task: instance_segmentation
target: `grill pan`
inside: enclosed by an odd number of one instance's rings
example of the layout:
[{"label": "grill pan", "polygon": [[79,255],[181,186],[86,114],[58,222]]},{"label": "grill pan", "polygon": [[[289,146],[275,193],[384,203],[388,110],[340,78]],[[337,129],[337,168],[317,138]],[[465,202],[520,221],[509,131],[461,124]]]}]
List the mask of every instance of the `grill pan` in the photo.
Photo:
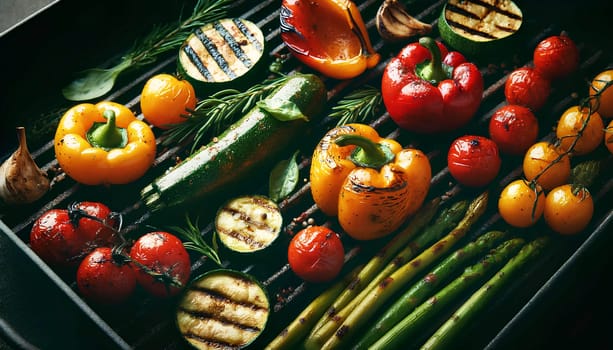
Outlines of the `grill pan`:
[{"label": "grill pan", "polygon": [[[172,301],[154,299],[141,293],[127,306],[103,308],[90,305],[79,297],[73,275],[52,270],[30,250],[27,244],[32,222],[45,211],[78,200],[100,200],[123,214],[125,232],[136,234],[153,226],[174,225],[182,222],[183,213],[171,213],[161,218],[150,215],[139,201],[138,191],[148,182],[186,154],[188,147],[158,148],[158,157],[151,171],[142,179],[133,184],[108,188],[81,186],[59,172],[53,153],[51,120],[69,105],[59,92],[76,71],[112,62],[130,47],[133,41],[149,32],[153,25],[177,20],[182,9],[189,11],[195,4],[191,1],[169,0],[119,2],[112,0],[86,5],[61,1],[0,37],[0,61],[5,83],[0,98],[1,120],[0,153],[5,159],[16,146],[14,126],[25,125],[40,136],[28,136],[29,147],[38,165],[54,176],[53,189],[35,204],[0,210],[0,266],[4,267],[0,279],[0,326],[5,343],[20,348],[34,347],[71,349],[90,348],[181,349],[186,348],[174,326],[174,305]],[[602,287],[598,277],[609,267],[607,246],[611,243],[613,180],[605,173],[592,189],[596,210],[590,226],[581,234],[566,238],[556,238],[552,247],[520,276],[461,339],[461,348],[537,348],[551,344],[555,337],[562,339],[570,327],[554,320],[565,316],[571,318],[582,315],[580,308],[592,311],[593,304],[584,301],[573,308],[579,297],[588,298]],[[524,13],[526,28],[520,50],[497,57],[468,57],[478,63],[484,76],[485,88],[482,105],[470,125],[452,135],[429,139],[399,131],[382,109],[371,123],[380,133],[421,149],[430,157],[433,168],[431,196],[447,194],[454,198],[470,198],[478,194],[455,184],[445,165],[446,151],[453,138],[465,132],[487,135],[487,122],[494,110],[505,103],[503,89],[505,78],[514,68],[530,63],[532,49],[544,37],[566,31],[579,46],[581,61],[579,71],[570,78],[554,83],[552,93],[539,115],[541,130],[539,139],[552,139],[551,127],[565,109],[586,95],[588,78],[612,65],[613,47],[605,19],[607,1],[547,2],[516,1]],[[292,233],[300,229],[307,218],[336,227],[336,223],[323,216],[312,202],[308,182],[302,182],[291,196],[281,203],[286,223],[283,235],[263,258],[253,259],[222,252],[226,266],[252,274],[266,285],[274,309],[265,332],[251,348],[262,348],[326,286],[303,283],[289,271],[284,250]],[[380,1],[356,1],[366,22],[375,49],[383,55],[379,66],[351,81],[325,80],[329,93],[329,106],[352,90],[367,84],[378,86],[383,68],[401,46],[383,44],[374,28],[374,17]],[[288,54],[279,36],[279,1],[266,0],[258,3],[242,0],[233,4],[233,15],[251,20],[263,30],[273,54]],[[175,53],[171,53],[149,66],[120,76],[114,90],[104,98],[123,103],[139,113],[139,93],[146,80],[157,72],[175,72]],[[490,205],[485,215],[469,234],[467,240],[503,224],[492,203],[504,185],[521,174],[520,159],[504,158],[500,175],[490,187]],[[308,178],[309,155],[320,136],[335,123],[326,117],[299,144],[303,157],[300,164],[301,178]],[[367,260],[384,241],[362,244],[345,238],[348,269]],[[434,24],[445,1],[414,0],[408,4],[412,14],[423,21]],[[226,194],[260,193],[264,190],[267,171],[245,185]],[[193,277],[213,266],[206,259],[193,256]],[[201,222],[208,223],[216,206],[214,202],[200,210]],[[290,70],[309,71],[294,60],[288,62]],[[538,226],[533,231],[546,234],[547,227]],[[211,224],[203,228],[203,234],[211,235]],[[608,154],[604,172],[613,162]]]}]

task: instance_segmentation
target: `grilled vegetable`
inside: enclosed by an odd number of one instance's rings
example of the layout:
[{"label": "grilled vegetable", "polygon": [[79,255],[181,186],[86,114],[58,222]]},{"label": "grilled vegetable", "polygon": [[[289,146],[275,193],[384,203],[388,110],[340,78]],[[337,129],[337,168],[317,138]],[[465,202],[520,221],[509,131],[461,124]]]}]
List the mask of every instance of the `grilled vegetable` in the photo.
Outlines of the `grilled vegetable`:
[{"label": "grilled vegetable", "polygon": [[490,55],[498,55],[511,49],[518,37],[518,33],[523,23],[523,15],[521,9],[511,0],[488,0],[484,1],[464,0],[450,0],[444,7],[439,18],[438,25],[442,39],[452,47],[473,58],[484,57]]},{"label": "grilled vegetable", "polygon": [[472,201],[464,218],[444,237],[412,260],[404,264],[375,288],[367,291],[367,295],[347,313],[341,311],[346,317],[336,316],[311,335],[307,341],[311,348],[330,349],[344,346],[367,323],[396,292],[429,265],[442,256],[467,233],[470,228],[482,215],[486,210],[489,194],[485,192]]},{"label": "grilled vegetable", "polygon": [[500,231],[490,231],[449,255],[427,274],[399,297],[378,319],[374,325],[368,329],[354,348],[366,348],[376,341],[381,335],[388,331],[396,324],[409,314],[420,304],[437,290],[439,286],[448,281],[465,265],[473,259],[478,256],[486,253],[502,240],[506,235]]},{"label": "grilled vegetable", "polygon": [[403,3],[397,0],[384,0],[378,10],[376,17],[376,28],[382,38],[387,41],[396,42],[407,40],[413,37],[427,34],[432,30],[432,26],[417,19],[410,15]]},{"label": "grilled vegetable", "polygon": [[292,119],[315,118],[319,114],[326,102],[326,92],[324,84],[317,76],[308,74],[299,74],[288,79],[274,92],[258,104],[213,141],[155,180],[141,191],[141,198],[152,211],[186,204],[211,194],[230,184],[234,184],[250,172],[267,165],[304,131],[305,121]]},{"label": "grilled vegetable", "polygon": [[95,104],[87,103],[82,103],[72,107],[62,116],[56,131],[54,143],[55,154],[58,162],[67,175],[82,184],[91,185],[126,184],[134,181],[143,176],[153,163],[156,155],[156,147],[155,136],[148,124],[138,119],[128,107],[119,103],[108,101],[103,101]]},{"label": "grilled vegetable", "polygon": [[477,263],[466,268],[463,273],[426,301],[421,304],[412,312],[397,324],[368,348],[372,350],[381,349],[396,348],[408,340],[423,328],[427,322],[432,320],[454,301],[456,301],[463,293],[472,288],[484,278],[508,261],[513,256],[516,254],[525,242],[522,238],[513,238],[502,243],[486,256]]},{"label": "grilled vegetable", "polygon": [[13,204],[22,204],[31,203],[42,197],[50,189],[50,181],[45,172],[41,170],[33,159],[28,148],[26,138],[25,128],[17,127],[17,133],[19,144],[17,149],[4,161],[0,167],[0,203]]},{"label": "grilled vegetable", "polygon": [[451,344],[455,335],[459,332],[482,311],[485,306],[497,295],[501,289],[510,284],[518,272],[528,263],[538,256],[547,244],[548,238],[542,237],[532,241],[527,244],[513,257],[487,282],[477,291],[458,309],[454,313],[431,337],[422,347],[422,349],[444,349]]},{"label": "grilled vegetable", "polygon": [[176,316],[176,321],[180,332],[188,343],[198,349],[243,348],[253,342],[263,331],[267,323],[270,311],[269,299],[265,290],[255,279],[245,273],[226,269],[219,269],[208,272],[194,280],[187,288],[179,301]]},{"label": "grilled vegetable", "polygon": [[380,238],[391,233],[420,208],[429,190],[431,178],[431,166],[428,158],[421,150],[409,148],[404,149],[396,140],[380,137],[375,129],[365,124],[348,124],[330,130],[321,140],[313,154],[310,171],[311,191],[315,202],[326,215],[337,215],[340,224],[347,234],[357,240],[370,240]]},{"label": "grilled vegetable", "polygon": [[246,196],[233,199],[227,202],[218,210],[215,221],[215,226],[217,234],[220,240],[225,246],[234,251],[241,252],[254,252],[268,247],[278,236],[281,230],[283,219],[278,205],[273,201],[263,196]]},{"label": "grilled vegetable", "polygon": [[193,84],[199,94],[205,95],[209,92],[216,91],[230,84],[244,83],[262,71],[261,67],[265,64],[265,42],[263,33],[255,24],[248,20],[236,18],[224,18],[195,29],[179,49],[177,68],[180,74]]}]

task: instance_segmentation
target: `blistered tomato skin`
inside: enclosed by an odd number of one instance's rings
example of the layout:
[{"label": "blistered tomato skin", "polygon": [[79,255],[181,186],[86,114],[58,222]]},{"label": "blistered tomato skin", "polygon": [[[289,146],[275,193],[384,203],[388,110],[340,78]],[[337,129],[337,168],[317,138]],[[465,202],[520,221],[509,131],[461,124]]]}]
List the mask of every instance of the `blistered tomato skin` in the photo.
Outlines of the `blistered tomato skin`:
[{"label": "blistered tomato skin", "polygon": [[344,263],[344,247],[337,233],[326,227],[320,226],[310,226],[298,232],[292,239],[288,248],[288,262],[293,272],[302,279],[309,282],[320,283],[329,281],[335,278],[340,272]]},{"label": "blistered tomato skin", "polygon": [[562,149],[576,156],[589,154],[601,145],[603,139],[605,134],[603,121],[599,114],[595,112],[590,113],[589,108],[581,108],[578,106],[571,106],[564,112],[557,123],[556,132],[556,136],[560,141],[560,145]]},{"label": "blistered tomato skin", "polygon": [[157,127],[163,129],[167,129],[174,125],[184,122],[190,111],[195,109],[197,101],[195,90],[191,84],[186,80],[181,80],[170,74],[159,74],[150,78],[146,83],[141,93],[140,107],[144,117],[148,122]]},{"label": "blistered tomato skin", "polygon": [[579,52],[577,46],[571,38],[565,35],[551,36],[541,41],[536,47],[533,53],[533,62],[536,70],[550,80],[563,78],[576,71],[579,63]]},{"label": "blistered tomato skin", "polygon": [[513,155],[523,155],[528,148],[537,140],[539,129],[538,120],[531,110],[525,107],[517,105],[505,105],[494,112],[489,123],[489,130],[490,138],[498,145],[499,149],[502,153]]},{"label": "blistered tomato skin", "polygon": [[531,183],[523,179],[519,179],[511,182],[504,188],[499,197],[498,204],[498,209],[499,213],[505,222],[514,227],[525,228],[532,226],[537,223],[543,215],[546,197],[540,185]]},{"label": "blistered tomato skin", "polygon": [[551,85],[550,81],[533,68],[527,67],[523,67],[517,69],[510,73],[505,83],[504,93],[508,104],[525,106],[535,112],[542,108],[550,95]]},{"label": "blistered tomato skin", "polygon": [[570,184],[565,184],[551,190],[546,197],[544,212],[544,217],[545,221],[550,228],[556,232],[563,235],[572,235],[577,234],[584,230],[591,220],[594,210],[594,203],[591,195],[586,188],[578,188],[575,192]]},{"label": "blistered tomato skin", "polygon": [[[155,296],[163,298],[178,294],[185,286],[189,279],[191,271],[191,264],[189,255],[179,238],[167,232],[159,231],[154,231],[146,234],[137,239],[130,251],[130,257],[134,263],[137,281],[146,291]],[[153,277],[140,267],[143,266],[156,274],[164,276],[164,282]],[[178,282],[173,285],[170,280]]]},{"label": "blistered tomato skin", "polygon": [[102,304],[117,304],[125,301],[132,295],[136,288],[136,279],[134,271],[130,265],[121,261],[116,261],[113,257],[112,248],[108,247],[101,247],[96,249],[86,256],[79,266],[76,277],[77,286],[79,291],[87,300]]},{"label": "blistered tomato skin", "polygon": [[495,142],[488,138],[481,136],[465,135],[453,141],[448,152],[448,167],[451,174],[458,182],[466,186],[473,187],[480,187],[488,185],[497,175],[501,166],[501,159],[499,154],[498,147]]},{"label": "blistered tomato skin", "polygon": [[601,72],[595,76],[590,85],[589,89],[590,101],[595,110],[600,114],[602,118],[613,118],[613,69],[609,69]]},{"label": "blistered tomato skin", "polygon": [[522,166],[525,177],[530,181],[534,180],[540,184],[544,190],[550,190],[567,182],[571,173],[570,157],[559,147],[551,143],[545,141],[541,141],[534,144],[527,150],[523,160]]}]

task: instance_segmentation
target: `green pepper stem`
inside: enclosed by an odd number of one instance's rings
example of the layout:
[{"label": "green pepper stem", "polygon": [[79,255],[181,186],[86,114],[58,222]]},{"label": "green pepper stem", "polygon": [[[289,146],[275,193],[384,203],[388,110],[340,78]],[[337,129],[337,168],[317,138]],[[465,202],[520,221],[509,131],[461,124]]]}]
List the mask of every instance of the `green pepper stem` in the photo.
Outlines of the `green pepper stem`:
[{"label": "green pepper stem", "polygon": [[441,81],[448,78],[446,73],[443,67],[442,59],[440,50],[435,40],[429,37],[423,37],[419,39],[419,44],[423,46],[429,50],[431,55],[431,60],[426,64],[417,72],[419,76],[423,79],[431,82],[431,83],[436,84]]},{"label": "green pepper stem", "polygon": [[106,123],[95,123],[89,131],[88,130],[87,137],[88,141],[94,146],[106,149],[119,148],[125,147],[127,143],[127,131],[123,128],[116,127],[116,116],[113,110],[104,110],[103,116],[107,119]]},{"label": "green pepper stem", "polygon": [[339,136],[335,139],[335,143],[340,146],[344,146],[353,145],[357,147],[349,158],[357,165],[363,167],[376,168],[376,169],[380,168],[384,165],[390,163],[395,157],[390,148],[382,144],[376,143],[369,139],[360,135],[352,134],[344,134]]}]

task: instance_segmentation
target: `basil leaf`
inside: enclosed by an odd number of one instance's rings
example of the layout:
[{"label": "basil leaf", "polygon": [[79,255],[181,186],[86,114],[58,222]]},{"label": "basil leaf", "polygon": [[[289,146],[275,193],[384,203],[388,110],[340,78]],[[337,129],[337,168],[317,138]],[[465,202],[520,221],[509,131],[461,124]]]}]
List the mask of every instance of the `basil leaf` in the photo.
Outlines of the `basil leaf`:
[{"label": "basil leaf", "polygon": [[257,106],[265,111],[269,113],[275,118],[280,121],[291,121],[301,119],[308,121],[308,117],[304,115],[297,105],[293,102],[289,101],[284,101],[280,103],[275,103],[269,99],[265,99],[257,102]]},{"label": "basil leaf", "polygon": [[276,164],[276,165],[271,172],[269,180],[269,198],[276,202],[280,201],[292,192],[298,183],[299,175],[299,171],[297,161],[298,150],[288,159],[283,160]]}]

